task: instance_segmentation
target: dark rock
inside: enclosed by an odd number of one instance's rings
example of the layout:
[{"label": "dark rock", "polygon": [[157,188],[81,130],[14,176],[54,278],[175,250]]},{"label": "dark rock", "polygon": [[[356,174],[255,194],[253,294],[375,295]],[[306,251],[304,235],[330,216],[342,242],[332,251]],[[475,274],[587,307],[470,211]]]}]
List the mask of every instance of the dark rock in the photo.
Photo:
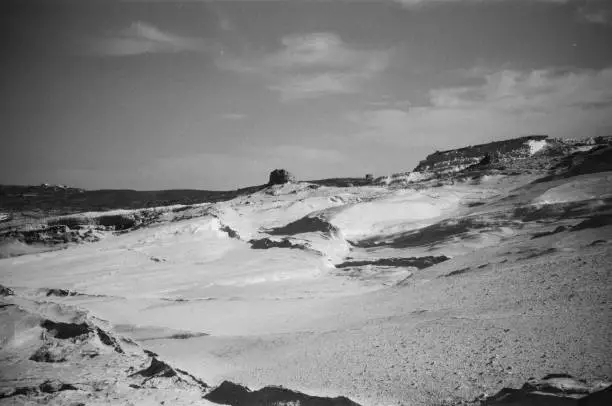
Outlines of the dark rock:
[{"label": "dark rock", "polygon": [[311,232],[321,232],[325,234],[334,234],[340,231],[329,222],[317,216],[307,216],[281,227],[274,228],[266,231],[272,235],[292,235]]},{"label": "dark rock", "polygon": [[134,373],[129,376],[142,376],[146,378],[159,377],[173,377],[177,375],[177,373],[171,366],[164,362],[157,359],[158,358],[153,357],[150,364],[147,368]]},{"label": "dark rock", "polygon": [[423,269],[444,261],[451,259],[443,255],[441,256],[411,257],[407,258],[384,258],[376,260],[348,261],[335,265],[336,268],[341,268],[356,267],[368,265],[398,267],[415,267],[418,269]]},{"label": "dark rock", "polygon": [[17,387],[7,390],[3,390],[0,394],[0,399],[2,399],[21,395],[26,396],[39,394],[39,387]]},{"label": "dark rock", "polygon": [[48,289],[46,295],[47,297],[52,296],[65,297],[78,295],[78,293],[67,289],[62,289],[50,288],[52,289]]},{"label": "dark rock", "polygon": [[227,381],[224,382],[205,396],[206,399],[215,403],[234,406],[274,405],[279,406],[289,405],[312,406],[360,406],[346,397],[337,397],[333,398],[312,396],[299,392],[280,387],[269,386],[253,392],[246,387]]},{"label": "dark rock", "polygon": [[99,338],[102,343],[108,346],[112,346],[116,352],[121,354],[125,352],[123,350],[115,338],[111,336],[106,332],[98,327],[96,327],[96,332]]},{"label": "dark rock", "polygon": [[307,249],[306,245],[300,244],[296,244],[285,238],[278,241],[267,238],[260,239],[255,239],[249,240],[252,249],[259,249],[280,248],[303,249]]},{"label": "dark rock", "polygon": [[127,230],[137,225],[137,222],[133,215],[127,214],[117,214],[115,215],[104,215],[97,218],[97,221],[99,225],[106,227],[114,228],[116,230]]},{"label": "dark rock", "polygon": [[272,185],[279,184],[283,184],[291,182],[295,182],[295,177],[288,171],[284,169],[275,169],[270,173],[268,185]]},{"label": "dark rock", "polygon": [[219,229],[222,231],[228,234],[229,237],[235,239],[240,239],[240,236],[238,232],[229,226],[228,225],[224,225]]},{"label": "dark rock", "polygon": [[469,267],[465,267],[451,272],[443,276],[447,277],[454,276],[469,272],[472,269]]},{"label": "dark rock", "polygon": [[612,214],[599,214],[591,217],[583,221],[572,228],[572,231],[578,231],[591,228],[597,228],[612,225]]},{"label": "dark rock", "polygon": [[186,371],[179,368],[176,368],[176,371],[190,378],[203,389],[209,388],[209,387],[205,382],[191,374]]},{"label": "dark rock", "polygon": [[0,285],[0,296],[10,296],[14,295],[14,291],[10,288]]},{"label": "dark rock", "polygon": [[567,227],[566,227],[562,225],[557,227],[552,231],[535,233],[532,237],[532,239],[540,238],[543,237],[556,234],[567,230]]},{"label": "dark rock", "polygon": [[57,380],[48,380],[44,382],[39,386],[40,391],[44,393],[54,393],[67,390],[77,390],[77,388],[71,384],[63,383]]},{"label": "dark rock", "polygon": [[54,322],[50,320],[45,320],[41,323],[41,327],[45,328],[50,334],[56,338],[61,339],[65,339],[74,338],[83,335],[87,334],[93,330],[84,322],[79,324],[73,323]]},{"label": "dark rock", "polygon": [[446,242],[454,238],[466,238],[470,232],[474,232],[485,229],[491,229],[505,224],[503,222],[493,223],[479,216],[470,216],[461,218],[449,218],[422,228],[393,236],[391,240],[381,241],[377,237],[358,241],[349,242],[354,246],[365,248],[377,246],[387,246],[395,248],[408,248],[439,244]]},{"label": "dark rock", "polygon": [[490,153],[486,153],[484,156],[478,163],[471,166],[465,169],[467,170],[464,171],[467,171],[484,168],[488,166],[492,163],[492,158]]}]

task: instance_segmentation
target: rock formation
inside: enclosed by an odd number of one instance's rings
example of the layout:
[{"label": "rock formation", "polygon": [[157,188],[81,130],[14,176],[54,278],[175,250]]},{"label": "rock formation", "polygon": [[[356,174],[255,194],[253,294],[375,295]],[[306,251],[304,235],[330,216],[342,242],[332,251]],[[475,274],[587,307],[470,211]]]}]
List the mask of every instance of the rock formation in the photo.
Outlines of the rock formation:
[{"label": "rock formation", "polygon": [[414,170],[416,172],[424,172],[429,171],[438,172],[453,171],[456,167],[461,169],[480,162],[487,156],[491,157],[508,158],[515,158],[526,157],[530,155],[529,142],[542,141],[547,139],[547,135],[534,135],[494,142],[445,151],[438,151],[427,156],[426,159],[421,161]]},{"label": "rock formation", "polygon": [[288,171],[284,169],[275,169],[270,173],[268,185],[272,185],[279,184],[283,184],[291,182],[295,182],[295,177]]}]

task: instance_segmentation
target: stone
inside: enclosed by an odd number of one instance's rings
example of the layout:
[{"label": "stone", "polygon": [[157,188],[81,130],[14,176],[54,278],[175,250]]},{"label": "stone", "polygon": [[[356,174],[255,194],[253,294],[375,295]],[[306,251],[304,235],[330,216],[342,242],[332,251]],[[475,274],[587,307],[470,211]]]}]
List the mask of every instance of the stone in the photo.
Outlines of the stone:
[{"label": "stone", "polygon": [[12,296],[14,295],[14,291],[12,289],[2,285],[0,285],[0,296]]}]

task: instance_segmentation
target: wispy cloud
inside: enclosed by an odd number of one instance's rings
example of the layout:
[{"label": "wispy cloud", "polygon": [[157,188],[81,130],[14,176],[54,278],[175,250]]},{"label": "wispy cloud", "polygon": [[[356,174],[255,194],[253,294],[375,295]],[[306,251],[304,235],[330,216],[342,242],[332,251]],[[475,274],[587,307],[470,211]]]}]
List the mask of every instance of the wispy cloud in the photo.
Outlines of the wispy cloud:
[{"label": "wispy cloud", "polygon": [[485,105],[500,111],[519,113],[526,110],[552,112],[562,108],[587,106],[596,103],[609,103],[612,107],[612,68],[599,71],[588,70],[566,71],[556,69],[544,69],[527,72],[508,70],[493,73],[486,76],[484,85],[478,86],[431,90],[431,102],[434,107],[447,108],[477,108]]},{"label": "wispy cloud", "polygon": [[506,70],[489,74],[481,85],[435,89],[430,92],[430,105],[404,109],[391,108],[364,110],[348,114],[347,119],[356,126],[355,136],[396,144],[416,146],[437,144],[447,146],[456,144],[483,141],[494,138],[503,138],[532,133],[547,133],[552,136],[573,137],[595,135],[612,130],[612,67],[598,71],[591,70],[563,71],[551,69],[524,72]]},{"label": "wispy cloud", "polygon": [[326,95],[356,93],[362,90],[365,84],[387,68],[390,56],[390,50],[358,49],[347,45],[337,34],[324,32],[296,35],[289,35],[282,38],[280,49],[270,54],[239,56],[226,55],[218,60],[218,66],[222,69],[256,75],[266,80],[269,89],[278,93],[282,101],[289,101],[321,97]]},{"label": "wispy cloud", "polygon": [[605,25],[612,24],[612,3],[608,0],[592,0],[584,3],[578,10],[578,14],[581,20],[589,23]]},{"label": "wispy cloud", "polygon": [[83,50],[83,53],[94,56],[126,56],[155,53],[198,52],[209,52],[215,50],[216,46],[211,42],[203,38],[199,38],[183,36],[164,31],[146,22],[138,21],[133,23],[128,27],[114,34],[99,38],[92,39]]}]

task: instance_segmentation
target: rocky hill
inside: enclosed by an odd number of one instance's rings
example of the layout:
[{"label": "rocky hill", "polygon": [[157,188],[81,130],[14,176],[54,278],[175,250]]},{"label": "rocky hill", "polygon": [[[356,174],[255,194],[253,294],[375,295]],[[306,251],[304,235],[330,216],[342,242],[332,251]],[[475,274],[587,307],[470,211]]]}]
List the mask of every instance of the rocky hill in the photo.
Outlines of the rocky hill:
[{"label": "rocky hill", "polygon": [[534,135],[444,151],[438,151],[429,155],[417,165],[412,172],[397,173],[375,179],[374,184],[402,187],[422,184],[427,181],[450,182],[486,175],[518,175],[532,173],[536,174],[555,173],[575,157],[583,156],[589,151],[609,147],[612,143],[612,137],[599,137],[577,140],[549,138],[544,135]]},{"label": "rocky hill", "polygon": [[486,157],[490,157],[491,160],[508,160],[525,158],[533,154],[534,150],[538,150],[546,145],[547,135],[533,135],[507,140],[494,142],[444,151],[438,151],[429,155],[416,166],[414,172],[457,172],[481,161]]}]

